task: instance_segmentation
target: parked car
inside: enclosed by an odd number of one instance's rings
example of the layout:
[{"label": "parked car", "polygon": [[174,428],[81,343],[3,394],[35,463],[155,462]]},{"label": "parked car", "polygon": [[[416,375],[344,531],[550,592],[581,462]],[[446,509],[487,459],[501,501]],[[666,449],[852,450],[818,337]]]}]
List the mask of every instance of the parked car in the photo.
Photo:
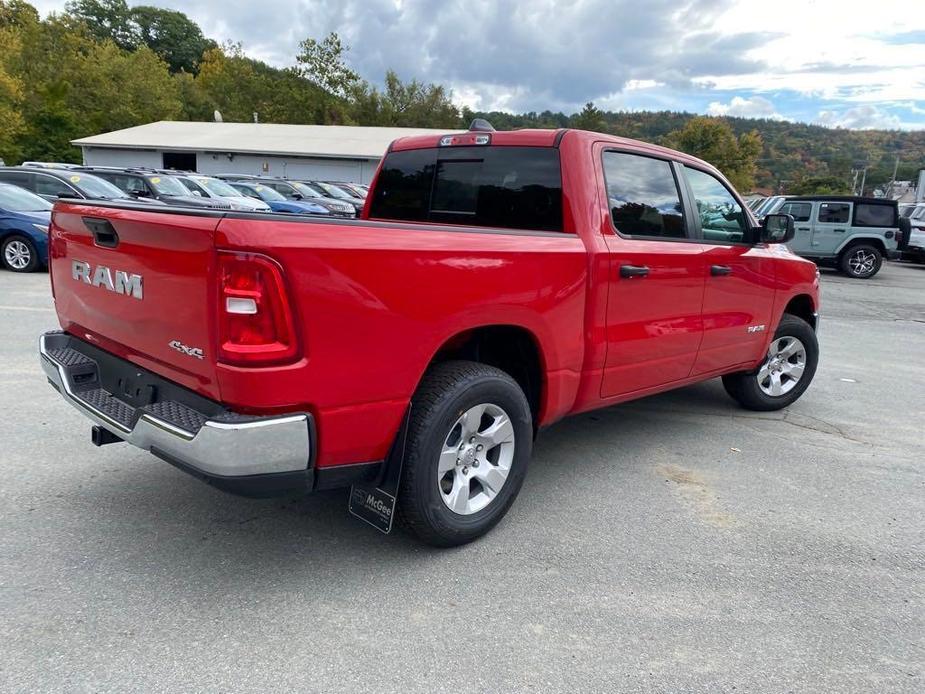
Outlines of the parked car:
[{"label": "parked car", "polygon": [[31,272],[46,266],[48,253],[48,230],[52,205],[42,198],[12,184],[0,183],[0,261],[6,269],[15,272]]},{"label": "parked car", "polygon": [[823,264],[832,265],[853,278],[868,279],[879,273],[884,257],[898,257],[904,228],[910,223],[899,216],[897,203],[891,200],[850,196],[790,196],[776,212],[791,215],[795,223],[795,237],[789,247],[797,254]]},{"label": "parked car", "polygon": [[[267,495],[351,486],[350,510],[387,532],[396,513],[423,540],[441,546],[464,544],[489,531],[512,506],[524,480],[536,431],[564,417],[720,376],[728,393],[746,409],[779,410],[799,399],[814,377],[819,354],[816,336],[819,288],[817,267],[787,250],[794,223],[788,215],[769,215],[758,228],[737,193],[717,169],[689,155],[631,140],[574,130],[479,132],[402,137],[386,152],[364,216],[332,227],[310,217],[199,212],[195,215],[167,207],[169,218],[132,209],[96,209],[90,222],[80,202],[57,203],[50,238],[68,238],[51,260],[60,330],[44,334],[39,345],[44,374],[62,397],[92,421],[97,445],[128,441],[225,490]],[[101,249],[86,229],[117,230],[119,246]],[[729,241],[731,220],[738,224],[738,241]]]},{"label": "parked car", "polygon": [[106,181],[94,175],[73,170],[45,169],[33,169],[17,167],[0,168],[0,182],[12,184],[25,189],[49,201],[53,202],[62,197],[96,200],[122,200],[130,198],[127,194]]},{"label": "parked car", "polygon": [[70,163],[58,162],[27,161],[26,161],[24,161],[21,166],[31,168],[42,168],[65,169],[74,169],[81,168],[82,165]]},{"label": "parked car", "polygon": [[330,211],[326,207],[307,200],[289,200],[272,188],[265,186],[262,182],[246,181],[230,181],[229,184],[243,195],[256,200],[260,200],[267,204],[273,212],[297,214],[330,215]]},{"label": "parked car", "polygon": [[335,185],[315,180],[308,180],[303,182],[314,188],[319,190],[329,197],[351,204],[355,208],[356,214],[360,214],[365,203],[363,199],[359,198]]},{"label": "parked car", "polygon": [[191,173],[176,173],[172,174],[187,188],[191,194],[205,198],[224,200],[231,204],[231,209],[268,212],[272,209],[264,201],[243,195],[240,191],[233,188],[226,182],[217,178]]},{"label": "parked car", "polygon": [[925,203],[915,203],[900,205],[900,213],[910,224],[910,235],[908,243],[902,252],[902,259],[918,263],[925,263]]},{"label": "parked car", "polygon": [[768,214],[777,212],[781,206],[790,196],[780,195],[775,195],[764,199],[764,201],[753,210],[753,213],[759,221]]},{"label": "parked car", "polygon": [[218,177],[229,182],[239,181],[254,184],[259,184],[270,188],[289,200],[302,201],[308,201],[326,208],[332,216],[353,217],[358,213],[356,207],[350,202],[327,196],[321,189],[308,185],[301,181],[292,180],[273,177],[238,174],[219,174]]},{"label": "parked car", "polygon": [[172,176],[152,170],[137,168],[95,167],[83,167],[80,171],[89,172],[109,182],[136,200],[156,200],[166,204],[179,206],[231,210],[231,203],[221,199],[196,197],[178,180]]},{"label": "parked car", "polygon": [[357,185],[349,182],[329,181],[325,181],[326,184],[337,187],[353,197],[361,201],[364,201],[368,193],[362,189]]}]

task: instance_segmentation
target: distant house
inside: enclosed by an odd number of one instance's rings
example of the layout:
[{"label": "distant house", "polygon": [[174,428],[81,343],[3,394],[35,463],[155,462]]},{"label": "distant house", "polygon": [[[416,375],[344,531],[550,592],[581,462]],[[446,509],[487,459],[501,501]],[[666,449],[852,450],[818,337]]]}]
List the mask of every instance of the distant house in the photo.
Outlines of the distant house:
[{"label": "distant house", "polygon": [[445,133],[457,131],[409,128],[207,122],[161,121],[75,140],[71,144],[82,148],[84,164],[99,166],[134,166],[198,171],[205,174],[228,173],[262,174],[293,178],[348,181],[366,183],[370,181],[383,155],[392,141],[404,136]]}]

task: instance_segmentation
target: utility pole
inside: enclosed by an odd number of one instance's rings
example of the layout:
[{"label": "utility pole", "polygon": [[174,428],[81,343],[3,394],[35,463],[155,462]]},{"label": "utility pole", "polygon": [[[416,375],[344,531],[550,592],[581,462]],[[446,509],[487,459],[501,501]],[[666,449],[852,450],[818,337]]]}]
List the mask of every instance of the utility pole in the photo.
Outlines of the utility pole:
[{"label": "utility pole", "polygon": [[898,171],[900,157],[897,155],[895,159],[894,168],[893,174],[889,185],[887,191],[887,197],[892,200],[896,178]]},{"label": "utility pole", "polygon": [[865,166],[862,172],[862,178],[860,186],[860,190],[859,195],[862,196],[864,195],[864,192],[866,180],[867,166]]}]

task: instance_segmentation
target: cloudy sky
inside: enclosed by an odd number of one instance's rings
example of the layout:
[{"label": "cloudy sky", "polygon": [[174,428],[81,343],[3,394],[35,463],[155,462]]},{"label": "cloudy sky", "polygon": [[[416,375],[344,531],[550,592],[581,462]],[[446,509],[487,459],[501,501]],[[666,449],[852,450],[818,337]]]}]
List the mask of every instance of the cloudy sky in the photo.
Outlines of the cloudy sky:
[{"label": "cloudy sky", "polygon": [[[457,102],[477,109],[514,111],[545,110],[572,112],[591,99],[601,108],[617,110],[684,110],[701,113],[778,118],[853,128],[925,129],[925,2],[918,0],[380,0],[146,0],[151,4],[184,11],[214,39],[241,41],[247,53],[277,66],[291,65],[300,40],[337,31],[350,47],[349,61],[365,78],[377,83],[391,67],[404,79],[417,78],[449,85]],[[41,11],[61,10],[65,0],[32,0]]]}]

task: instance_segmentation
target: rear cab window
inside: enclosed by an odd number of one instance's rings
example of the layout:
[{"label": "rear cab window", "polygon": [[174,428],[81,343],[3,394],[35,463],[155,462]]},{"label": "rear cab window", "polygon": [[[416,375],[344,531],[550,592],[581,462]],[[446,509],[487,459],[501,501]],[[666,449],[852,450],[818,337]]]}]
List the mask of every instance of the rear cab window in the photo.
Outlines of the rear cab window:
[{"label": "rear cab window", "polygon": [[614,228],[622,235],[637,238],[650,238],[667,240],[688,238],[687,225],[679,188],[669,161],[641,155],[607,150],[603,154],[603,165],[608,203]]},{"label": "rear cab window", "polygon": [[444,223],[481,227],[558,232],[563,231],[563,215],[561,170],[558,149],[550,147],[487,146],[460,146],[390,152],[384,160],[373,195],[369,217],[375,219]]}]

